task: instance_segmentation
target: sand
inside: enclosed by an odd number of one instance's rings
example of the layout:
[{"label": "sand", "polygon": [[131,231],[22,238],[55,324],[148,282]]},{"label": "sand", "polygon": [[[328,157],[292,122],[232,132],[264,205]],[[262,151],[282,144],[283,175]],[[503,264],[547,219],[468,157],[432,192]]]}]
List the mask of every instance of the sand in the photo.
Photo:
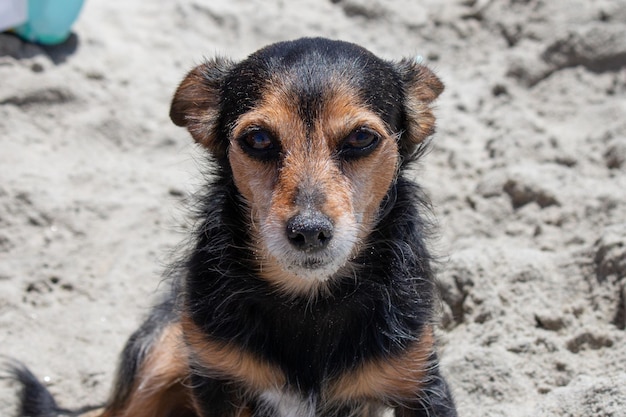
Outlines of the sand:
[{"label": "sand", "polygon": [[[443,371],[453,388],[461,416],[626,416],[626,9],[622,0],[515,0],[375,1],[355,0],[134,2],[118,1],[88,1],[67,44],[43,48],[0,34],[0,354],[26,362],[66,407],[97,403],[106,399],[119,350],[158,296],[164,270],[189,229],[187,206],[192,192],[202,183],[203,155],[185,132],[168,121],[169,99],[185,72],[206,56],[223,55],[238,59],[271,42],[303,36],[324,36],[357,42],[388,60],[421,55],[448,86],[438,103],[439,128],[432,147],[413,174],[432,197],[440,236],[431,242],[439,257],[438,274],[442,291],[440,341]],[[16,384],[0,379],[0,415],[11,415],[15,406]]]}]

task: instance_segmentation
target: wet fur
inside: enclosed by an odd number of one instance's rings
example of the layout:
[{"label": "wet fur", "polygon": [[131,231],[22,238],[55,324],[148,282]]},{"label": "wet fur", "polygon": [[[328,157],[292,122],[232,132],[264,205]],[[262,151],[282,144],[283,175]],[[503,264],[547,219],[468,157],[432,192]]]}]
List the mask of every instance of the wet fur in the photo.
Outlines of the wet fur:
[{"label": "wet fur", "polygon": [[[410,60],[391,62],[378,59],[364,49],[351,44],[320,39],[305,39],[268,46],[238,64],[221,58],[210,61],[191,71],[180,85],[170,109],[173,122],[188,129],[196,141],[211,153],[215,167],[202,198],[194,247],[174,275],[172,290],[130,338],[123,351],[111,399],[91,415],[105,417],[202,417],[291,415],[317,417],[378,416],[387,407],[393,407],[397,416],[457,416],[450,392],[438,369],[433,332],[435,292],[430,253],[424,243],[433,227],[424,218],[429,209],[421,189],[404,175],[408,165],[419,157],[427,137],[434,133],[434,118],[429,104],[441,93],[443,86],[429,69]],[[390,182],[370,183],[383,196],[359,226],[359,241],[348,261],[327,279],[310,282],[288,272],[259,271],[265,255],[255,224],[254,203],[242,189],[241,179],[251,180],[245,164],[233,167],[233,131],[272,92],[283,98],[280,117],[294,117],[315,134],[314,126],[324,109],[331,108],[329,119],[347,106],[328,107],[324,94],[330,85],[354,95],[355,106],[350,112],[377,125],[395,161]],[[14,373],[23,386],[21,416],[46,417],[66,414],[27,369],[15,366]],[[358,171],[366,158],[346,163],[346,170]],[[281,80],[289,80],[292,95],[282,94]],[[297,198],[288,198],[283,205],[296,204]],[[306,186],[297,183],[299,192]]]}]

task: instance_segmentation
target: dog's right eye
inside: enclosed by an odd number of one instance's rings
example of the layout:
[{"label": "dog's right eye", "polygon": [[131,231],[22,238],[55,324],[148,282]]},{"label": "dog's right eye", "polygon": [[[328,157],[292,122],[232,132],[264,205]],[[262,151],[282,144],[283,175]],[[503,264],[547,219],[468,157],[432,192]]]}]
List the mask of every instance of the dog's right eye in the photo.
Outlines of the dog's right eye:
[{"label": "dog's right eye", "polygon": [[245,133],[245,134],[240,137],[239,142],[243,150],[251,156],[261,159],[272,159],[278,152],[279,148],[271,134],[263,129],[255,129]]},{"label": "dog's right eye", "polygon": [[346,159],[355,159],[367,156],[375,150],[380,141],[380,136],[373,131],[367,128],[359,128],[348,135],[343,141],[340,146],[339,153]]}]

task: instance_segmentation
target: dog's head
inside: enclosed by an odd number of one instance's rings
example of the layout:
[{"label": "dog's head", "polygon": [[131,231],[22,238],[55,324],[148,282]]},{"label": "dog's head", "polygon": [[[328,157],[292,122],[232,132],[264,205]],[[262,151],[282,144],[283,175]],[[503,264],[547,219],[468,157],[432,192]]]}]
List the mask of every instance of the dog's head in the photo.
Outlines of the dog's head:
[{"label": "dog's head", "polygon": [[381,206],[392,185],[400,167],[434,131],[435,121],[430,104],[443,90],[443,84],[429,69],[413,60],[385,61],[354,44],[323,39],[302,39],[267,46],[239,63],[218,59],[204,63],[191,71],[180,85],[173,99],[170,116],[177,125],[186,127],[197,142],[209,150],[224,170],[228,170],[250,213],[251,247],[259,259],[258,265],[261,276],[289,290],[308,290],[349,266],[351,258],[363,248],[378,219]]}]

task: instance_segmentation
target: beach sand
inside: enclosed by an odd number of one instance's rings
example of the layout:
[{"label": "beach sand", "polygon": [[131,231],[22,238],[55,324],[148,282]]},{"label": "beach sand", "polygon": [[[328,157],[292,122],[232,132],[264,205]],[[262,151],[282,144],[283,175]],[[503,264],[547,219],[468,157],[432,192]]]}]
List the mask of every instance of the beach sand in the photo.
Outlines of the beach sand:
[{"label": "beach sand", "polygon": [[[440,341],[442,368],[455,394],[461,416],[605,416],[626,416],[626,11],[623,1],[475,0],[395,0],[213,1],[133,2],[87,1],[69,42],[45,49],[0,33],[0,354],[26,362],[66,407],[101,403],[109,392],[118,352],[165,286],[162,275],[189,233],[189,196],[201,186],[205,157],[185,131],[172,125],[168,117],[170,99],[178,83],[190,68],[215,54],[240,59],[268,43],[305,36],[323,36],[356,42],[387,59],[421,56],[445,82],[446,90],[437,103],[438,127],[431,149],[412,173],[429,193],[440,233],[431,243],[439,260],[437,267],[442,295]],[[16,383],[0,379],[0,415],[12,415],[16,405]]]}]

